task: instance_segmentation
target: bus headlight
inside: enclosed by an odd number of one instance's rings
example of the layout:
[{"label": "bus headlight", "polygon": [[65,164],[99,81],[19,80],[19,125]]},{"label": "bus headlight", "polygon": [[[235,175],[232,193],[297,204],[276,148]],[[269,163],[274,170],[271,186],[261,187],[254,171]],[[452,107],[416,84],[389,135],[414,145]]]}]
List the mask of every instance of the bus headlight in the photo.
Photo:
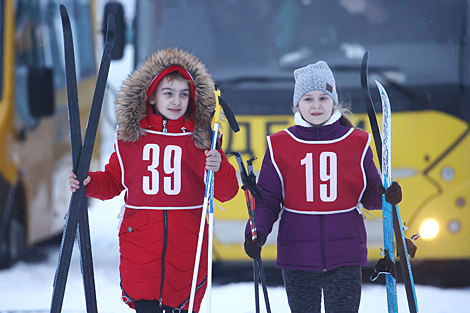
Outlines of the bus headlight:
[{"label": "bus headlight", "polygon": [[459,220],[454,219],[454,220],[449,221],[448,226],[448,230],[453,234],[457,234],[461,229],[461,224]]},{"label": "bus headlight", "polygon": [[439,231],[439,226],[437,222],[433,219],[425,219],[421,224],[419,228],[420,237],[425,240],[432,240],[438,235]]}]

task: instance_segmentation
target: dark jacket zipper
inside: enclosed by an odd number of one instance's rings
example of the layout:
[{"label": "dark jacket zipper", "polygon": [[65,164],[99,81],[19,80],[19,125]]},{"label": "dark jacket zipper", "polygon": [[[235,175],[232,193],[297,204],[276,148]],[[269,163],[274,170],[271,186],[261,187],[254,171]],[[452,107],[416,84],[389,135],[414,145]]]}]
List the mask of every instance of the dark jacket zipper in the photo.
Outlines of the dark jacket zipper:
[{"label": "dark jacket zipper", "polygon": [[165,273],[165,258],[167,247],[168,227],[168,223],[167,210],[163,210],[164,226],[164,238],[162,255],[161,262],[161,277],[160,296],[159,300],[160,306],[161,308],[163,304],[162,301],[162,296],[164,283]]},{"label": "dark jacket zipper", "polygon": [[164,118],[163,121],[162,129],[163,133],[167,133],[168,132],[167,129],[166,124],[167,126],[168,120]]}]

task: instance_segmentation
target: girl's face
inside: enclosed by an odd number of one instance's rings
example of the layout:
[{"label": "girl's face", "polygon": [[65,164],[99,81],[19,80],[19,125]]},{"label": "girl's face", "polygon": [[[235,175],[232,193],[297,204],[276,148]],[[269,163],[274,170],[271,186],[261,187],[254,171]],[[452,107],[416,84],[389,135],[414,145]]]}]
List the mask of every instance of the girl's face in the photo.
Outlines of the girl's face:
[{"label": "girl's face", "polygon": [[186,113],[189,103],[190,95],[190,91],[188,82],[176,78],[172,81],[168,81],[168,77],[163,77],[157,86],[156,90],[149,99],[150,104],[156,106],[156,112],[157,112],[169,120],[177,120]]},{"label": "girl's face", "polygon": [[333,99],[327,94],[321,91],[310,91],[301,97],[298,106],[302,116],[306,121],[315,126],[318,126],[324,123],[331,117],[333,109],[334,103]]}]

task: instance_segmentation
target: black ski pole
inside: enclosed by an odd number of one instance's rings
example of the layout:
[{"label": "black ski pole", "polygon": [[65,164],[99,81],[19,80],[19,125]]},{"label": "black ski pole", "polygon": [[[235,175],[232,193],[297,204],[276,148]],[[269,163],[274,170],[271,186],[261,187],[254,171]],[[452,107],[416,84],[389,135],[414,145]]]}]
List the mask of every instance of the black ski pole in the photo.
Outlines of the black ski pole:
[{"label": "black ski pole", "polygon": [[[242,189],[244,190],[248,211],[250,223],[252,239],[253,243],[257,240],[257,236],[255,208],[255,200],[261,201],[262,197],[256,185],[256,177],[253,170],[252,161],[257,158],[253,157],[247,161],[248,174],[244,166],[242,157],[239,152],[231,152],[235,156],[240,169],[240,174],[243,184]],[[253,259],[254,274],[255,292],[256,312],[259,312],[259,282],[261,282],[267,313],[271,313],[271,311],[268,294],[266,280],[262,264],[261,257]]]},{"label": "black ski pole", "polygon": [[259,269],[257,259],[253,259],[253,274],[254,282],[255,302],[255,311],[256,313],[260,313],[260,309],[259,292],[259,283],[260,279],[259,274]]},{"label": "black ski pole", "polygon": [[271,311],[269,299],[268,295],[266,279],[263,266],[262,267],[262,262],[261,257],[258,257],[256,260],[257,264],[258,262],[258,267],[262,284],[263,293],[265,301],[266,309],[267,309],[267,313],[271,313]]}]

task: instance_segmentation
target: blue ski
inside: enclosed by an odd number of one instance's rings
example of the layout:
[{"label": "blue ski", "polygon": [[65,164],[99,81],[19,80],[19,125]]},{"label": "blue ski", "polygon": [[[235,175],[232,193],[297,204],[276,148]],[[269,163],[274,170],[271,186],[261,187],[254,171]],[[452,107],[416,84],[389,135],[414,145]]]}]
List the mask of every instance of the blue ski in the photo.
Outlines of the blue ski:
[{"label": "blue ski", "polygon": [[[381,84],[377,81],[375,81],[379,89],[382,102],[382,158],[381,162],[382,174],[382,183],[386,190],[392,183],[391,172],[391,118],[390,105],[387,93]],[[393,235],[393,212],[392,205],[385,200],[384,194],[382,197],[382,209],[383,229],[384,249],[385,257],[388,257],[395,264],[395,247]],[[386,273],[387,300],[389,313],[398,312],[396,281],[392,271],[392,273]]]},{"label": "blue ski", "polygon": [[[409,311],[412,313],[418,313],[417,300],[410,260],[416,252],[416,248],[412,242],[405,238],[404,232],[398,206],[392,206],[384,201],[383,217],[384,229],[384,258],[380,260],[375,269],[376,274],[371,277],[371,280],[375,280],[379,274],[386,274],[387,288],[388,312],[397,312],[396,280],[395,271],[393,233],[394,231],[402,274],[407,296]],[[387,142],[388,147],[383,149],[382,138],[377,120],[375,109],[373,105],[368,85],[368,58],[369,54],[367,51],[363,59],[361,69],[361,83],[376,148],[378,158],[381,162],[380,165],[383,173],[387,173],[383,177],[385,181],[383,183],[385,188],[388,188],[392,181],[390,172],[391,168],[390,158],[391,128],[391,113],[389,100],[385,89],[376,81],[378,85],[382,100],[383,112],[384,133],[384,146]],[[388,159],[385,170],[385,164],[382,164],[383,156]],[[409,255],[408,244],[410,244],[411,253]]]},{"label": "blue ski", "polygon": [[[403,227],[399,210],[397,205],[393,205],[393,206],[385,201],[385,196],[383,196],[383,214],[387,213],[387,218],[392,218],[392,224],[398,225],[394,230],[400,229],[394,233],[397,241],[398,253],[399,257],[408,300],[409,309],[411,313],[418,312],[417,301],[414,284],[414,281]],[[382,85],[376,79],[376,83],[381,96],[383,117],[382,124],[382,164],[383,184],[386,190],[392,183],[391,172],[391,111],[389,99],[386,91]],[[385,239],[385,217],[384,219],[384,241]],[[391,260],[394,261],[394,256],[391,256]],[[393,235],[391,240],[393,244]],[[394,232],[391,230],[392,236]]]}]

